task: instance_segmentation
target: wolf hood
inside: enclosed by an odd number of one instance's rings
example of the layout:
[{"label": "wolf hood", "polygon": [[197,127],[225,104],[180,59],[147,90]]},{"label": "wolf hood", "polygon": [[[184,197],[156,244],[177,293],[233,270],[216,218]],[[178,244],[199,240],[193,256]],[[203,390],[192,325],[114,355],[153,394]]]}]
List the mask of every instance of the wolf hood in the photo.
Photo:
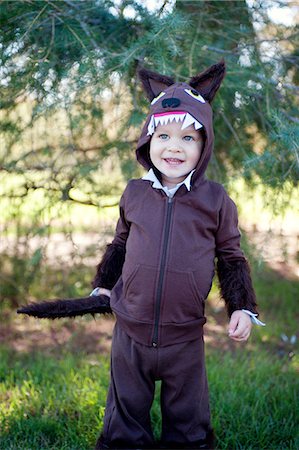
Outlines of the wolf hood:
[{"label": "wolf hood", "polygon": [[[111,292],[110,305],[124,331],[138,343],[155,346],[165,346],[198,338],[202,332],[202,327],[206,320],[204,315],[205,301],[210,290],[215,271],[215,257],[227,264],[246,264],[245,257],[241,249],[236,207],[221,185],[203,178],[213,150],[212,110],[210,104],[223,78],[225,70],[224,63],[220,62],[186,83],[176,83],[171,79],[143,69],[139,72],[141,80],[151,102],[150,112],[143,128],[136,152],[138,161],[147,169],[153,167],[149,155],[149,146],[152,134],[159,123],[164,124],[174,120],[180,120],[183,129],[192,123],[197,130],[203,129],[205,134],[205,145],[198,163],[192,177],[192,187],[190,191],[182,185],[171,199],[163,191],[153,188],[150,180],[136,179],[129,182],[120,200],[120,215],[112,245],[124,249],[125,259],[121,274]],[[242,291],[242,298],[235,299],[232,309],[249,304],[247,295]],[[234,277],[234,291],[238,291],[238,280]]]},{"label": "wolf hood", "polygon": [[205,144],[200,159],[197,165],[196,170],[192,177],[192,181],[193,185],[199,183],[205,172],[212,154],[214,144],[213,121],[213,116],[212,109],[210,104],[220,86],[225,74],[225,64],[223,60],[191,79],[190,78],[189,83],[183,82],[176,83],[172,78],[157,74],[146,69],[139,70],[139,76],[148,97],[151,102],[151,106],[139,140],[137,145],[136,156],[140,164],[147,169],[153,166],[149,156],[149,144],[156,127],[160,124],[164,125],[172,121],[182,122],[182,129],[193,124],[196,130],[204,130]]}]

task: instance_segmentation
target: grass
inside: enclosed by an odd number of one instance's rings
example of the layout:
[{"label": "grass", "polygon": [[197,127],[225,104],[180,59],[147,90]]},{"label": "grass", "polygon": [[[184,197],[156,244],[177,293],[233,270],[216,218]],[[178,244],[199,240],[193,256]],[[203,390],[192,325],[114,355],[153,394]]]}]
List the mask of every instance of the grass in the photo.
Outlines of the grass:
[{"label": "grass", "polygon": [[109,359],[98,354],[96,360],[92,360],[81,354],[76,355],[68,353],[57,356],[46,356],[41,352],[30,354],[20,355],[2,348],[1,353],[0,374],[1,386],[0,391],[1,407],[0,412],[1,434],[0,449],[6,449],[86,449],[91,448],[102,425],[105,401],[109,376]]},{"label": "grass", "polygon": [[207,360],[213,422],[216,435],[218,439],[218,449],[298,449],[298,422],[296,425],[296,415],[298,411],[297,397],[298,393],[298,376],[286,356],[280,359],[266,351],[252,352],[239,350],[233,357],[228,353],[220,355],[215,352],[208,355]]},{"label": "grass", "polygon": [[[107,355],[65,354],[45,356],[42,352],[20,355],[2,347],[0,369],[0,397],[1,449],[91,449],[102,426],[109,375],[109,359]],[[217,439],[217,449],[298,449],[298,423],[296,424],[298,384],[298,380],[293,363],[287,356],[280,358],[266,351],[238,350],[233,353],[223,353],[215,350],[207,349],[207,363],[213,423]],[[161,426],[159,409],[158,394],[156,396],[152,411],[154,433],[158,435]]]}]

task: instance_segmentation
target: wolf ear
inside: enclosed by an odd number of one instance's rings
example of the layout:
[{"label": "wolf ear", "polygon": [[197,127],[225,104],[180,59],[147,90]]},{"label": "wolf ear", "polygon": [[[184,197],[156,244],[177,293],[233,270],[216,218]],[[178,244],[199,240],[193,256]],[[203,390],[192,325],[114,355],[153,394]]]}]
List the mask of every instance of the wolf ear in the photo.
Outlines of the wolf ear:
[{"label": "wolf ear", "polygon": [[150,101],[151,101],[156,97],[164,90],[171,85],[174,84],[174,80],[171,78],[151,71],[144,68],[139,68],[138,73],[139,78],[143,86],[145,92]]},{"label": "wolf ear", "polygon": [[223,58],[219,63],[213,65],[198,75],[191,78],[188,84],[199,92],[207,101],[211,103],[216,93],[219,88],[224,77],[226,72],[225,62]]}]

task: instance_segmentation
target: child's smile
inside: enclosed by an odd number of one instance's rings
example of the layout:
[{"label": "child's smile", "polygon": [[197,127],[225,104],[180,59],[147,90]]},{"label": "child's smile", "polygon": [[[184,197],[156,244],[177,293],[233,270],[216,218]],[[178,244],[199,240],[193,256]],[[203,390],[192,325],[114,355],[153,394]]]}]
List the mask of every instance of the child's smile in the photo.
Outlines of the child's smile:
[{"label": "child's smile", "polygon": [[172,166],[172,165],[177,166],[175,165],[180,165],[182,162],[183,164],[183,160],[176,158],[166,158],[165,161]]},{"label": "child's smile", "polygon": [[165,125],[158,125],[152,137],[150,144],[150,157],[153,164],[161,173],[163,185],[171,188],[185,179],[186,176],[196,167],[200,157],[203,146],[203,138],[200,132],[191,125],[182,130],[182,123],[174,121]]}]

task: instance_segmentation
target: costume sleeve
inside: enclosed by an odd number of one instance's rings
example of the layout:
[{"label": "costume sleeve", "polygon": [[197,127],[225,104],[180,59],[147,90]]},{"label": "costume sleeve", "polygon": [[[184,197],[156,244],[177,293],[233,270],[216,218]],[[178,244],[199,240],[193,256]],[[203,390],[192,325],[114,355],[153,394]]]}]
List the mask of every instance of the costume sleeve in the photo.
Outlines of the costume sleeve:
[{"label": "costume sleeve", "polygon": [[124,263],[126,250],[126,242],[129,234],[130,224],[126,219],[125,208],[126,189],[121,198],[119,206],[120,213],[113,241],[107,245],[106,250],[100,262],[97,267],[96,275],[92,283],[94,289],[98,287],[104,288],[110,290],[114,287],[122,272],[122,268]]},{"label": "costume sleeve", "polygon": [[238,218],[236,205],[225,192],[219,215],[219,224],[216,236],[217,271],[219,282],[221,297],[224,299],[229,317],[230,317],[235,310],[240,310],[245,309],[257,314],[257,306],[255,293],[253,288],[249,265],[240,246],[240,240],[241,234],[238,228]]},{"label": "costume sleeve", "polygon": [[240,240],[241,234],[238,225],[238,217],[236,205],[224,191],[224,196],[218,219],[218,229],[216,235],[216,254],[217,258],[227,261],[241,260],[245,260],[244,254],[240,247]]}]

